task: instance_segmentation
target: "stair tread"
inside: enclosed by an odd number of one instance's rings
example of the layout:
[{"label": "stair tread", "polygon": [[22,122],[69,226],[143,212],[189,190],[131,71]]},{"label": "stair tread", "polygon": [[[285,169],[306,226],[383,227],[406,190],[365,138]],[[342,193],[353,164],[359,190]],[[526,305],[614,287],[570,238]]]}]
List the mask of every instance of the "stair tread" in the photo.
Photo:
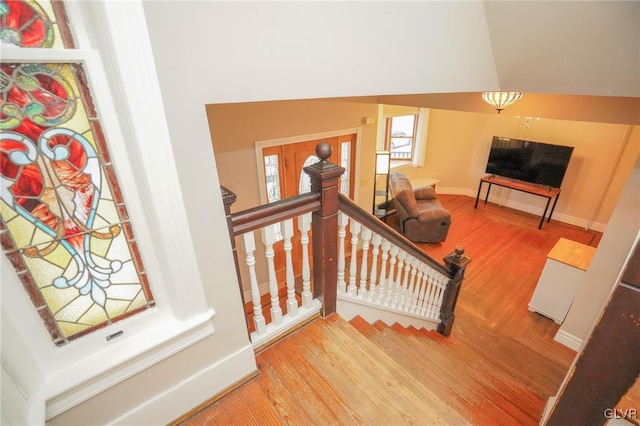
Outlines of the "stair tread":
[{"label": "stair tread", "polygon": [[[465,424],[464,420],[427,387],[415,381],[411,375],[398,363],[378,348],[339,316],[333,315],[323,321],[318,321],[316,330],[306,329],[304,335],[309,337],[302,338],[299,343],[301,350],[322,352],[322,357],[317,353],[313,355],[318,361],[316,367],[321,370],[333,387],[350,394],[350,400],[371,399],[366,405],[364,423],[384,424]],[[377,410],[372,410],[371,401],[386,401],[385,405]],[[345,358],[342,353],[351,354]]]},{"label": "stair tread", "polygon": [[[356,422],[357,416],[335,390],[329,387],[323,377],[314,370],[297,346],[289,340],[285,340],[282,344],[277,345],[270,350],[262,353],[258,359],[261,370],[272,370],[277,378],[277,383],[286,389],[294,397],[290,399],[296,401],[296,405],[309,414],[291,423],[310,424],[320,422],[324,424],[347,424]],[[304,404],[298,404],[300,400],[308,401]],[[292,415],[290,414],[284,418],[292,419]]]},{"label": "stair tread", "polygon": [[[516,394],[517,388],[516,383],[506,377],[494,378],[460,359],[452,347],[440,346],[416,329],[406,329],[396,324],[389,327],[379,322],[367,329],[360,319],[352,319],[351,323],[373,341],[397,356],[406,355],[405,367],[422,380],[428,380],[430,388],[437,386],[439,390],[447,395],[447,400],[454,406],[460,407],[460,413],[467,416],[468,420],[480,424],[495,423],[496,418],[509,419],[510,422],[521,424],[536,424],[537,420],[521,410],[508,399],[504,395],[523,401],[523,406],[531,406],[531,412],[541,412],[544,403],[537,398],[532,405],[526,397]],[[424,362],[425,353],[436,362],[430,365]],[[456,374],[446,374],[447,370],[455,371]],[[437,333],[434,337],[438,336],[446,341],[446,339]],[[451,396],[452,392],[459,395]]]}]

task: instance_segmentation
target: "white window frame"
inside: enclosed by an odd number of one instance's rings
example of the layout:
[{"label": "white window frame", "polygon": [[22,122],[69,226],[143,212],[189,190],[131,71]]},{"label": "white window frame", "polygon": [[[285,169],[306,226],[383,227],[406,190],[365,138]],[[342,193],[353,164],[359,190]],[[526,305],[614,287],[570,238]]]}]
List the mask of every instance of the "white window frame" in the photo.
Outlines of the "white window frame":
[{"label": "white window frame", "polygon": [[426,108],[416,108],[415,112],[408,111],[389,114],[384,114],[384,105],[379,105],[379,116],[382,115],[378,129],[378,133],[379,137],[377,145],[381,149],[385,149],[386,143],[385,125],[387,117],[402,116],[417,114],[418,118],[416,128],[412,159],[403,160],[401,159],[391,159],[391,169],[411,164],[414,167],[422,167],[424,163],[427,145],[430,109]]},{"label": "white window frame", "polygon": [[[83,2],[67,1],[66,7],[77,48],[72,50],[31,49],[2,45],[2,62],[74,62],[83,63],[106,138],[156,303],[155,307],[75,340],[62,347],[56,347],[6,257],[2,255],[2,340],[12,346],[3,345],[2,367],[29,408],[28,423],[40,423],[55,416],[208,336],[214,332],[211,320],[215,312],[207,306],[184,207],[161,97],[141,2]],[[124,331],[121,337],[108,341],[106,337],[118,331]]]},{"label": "white window frame", "polygon": [[[414,113],[398,114],[390,115],[385,117],[384,132],[384,150],[391,152],[391,159],[395,161],[413,161],[418,140],[417,138],[419,119],[419,112]],[[411,147],[410,156],[407,158],[393,158],[393,151],[391,145],[393,138],[407,138],[410,136],[394,136],[390,133],[393,126],[393,120],[402,117],[408,117],[413,115],[414,120],[410,143]]]}]

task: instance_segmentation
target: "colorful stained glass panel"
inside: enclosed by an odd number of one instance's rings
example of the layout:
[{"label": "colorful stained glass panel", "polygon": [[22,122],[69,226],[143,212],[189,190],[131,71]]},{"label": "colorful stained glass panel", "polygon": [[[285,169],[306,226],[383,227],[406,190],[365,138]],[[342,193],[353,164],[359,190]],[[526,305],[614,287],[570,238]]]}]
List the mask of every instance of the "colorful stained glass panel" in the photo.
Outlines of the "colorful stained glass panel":
[{"label": "colorful stained glass panel", "polygon": [[23,47],[46,48],[69,48],[73,47],[64,11],[61,2],[57,1],[8,0],[0,2],[0,42],[8,43]]},{"label": "colorful stained glass panel", "polygon": [[105,160],[110,158],[88,90],[82,67],[76,64],[3,64],[0,71],[2,80],[0,106],[0,210],[2,221],[2,245],[56,343],[61,344],[154,305],[153,299],[112,164]]}]

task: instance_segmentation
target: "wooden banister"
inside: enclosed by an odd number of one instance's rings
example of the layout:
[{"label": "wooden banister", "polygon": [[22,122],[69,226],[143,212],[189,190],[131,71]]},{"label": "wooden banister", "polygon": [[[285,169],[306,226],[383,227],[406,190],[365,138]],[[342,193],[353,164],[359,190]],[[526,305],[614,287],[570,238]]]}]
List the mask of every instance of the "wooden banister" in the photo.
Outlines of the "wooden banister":
[{"label": "wooden banister", "polygon": [[404,236],[375,217],[347,197],[339,193],[339,210],[352,217],[356,217],[360,223],[372,231],[383,236],[392,243],[412,256],[425,263],[437,271],[450,278],[454,277],[452,271],[424,253],[420,248],[409,240]]},{"label": "wooden banister", "polygon": [[321,206],[320,199],[320,194],[311,192],[299,195],[275,202],[255,207],[235,213],[230,216],[231,229],[234,236],[258,229],[288,219],[296,217],[302,214],[319,210]]},{"label": "wooden banister", "polygon": [[461,285],[464,278],[466,267],[471,261],[469,258],[463,256],[465,250],[460,247],[456,247],[453,253],[444,258],[445,263],[451,272],[452,277],[446,288],[440,313],[440,323],[438,327],[438,332],[445,336],[449,336],[451,332],[455,318],[455,309],[460,291]]},{"label": "wooden banister", "polygon": [[313,212],[312,219],[313,249],[313,296],[320,299],[322,303],[321,316],[326,316],[336,311],[337,299],[337,246],[339,178],[344,173],[345,169],[327,161],[332,152],[331,144],[322,141],[316,148],[316,155],[322,160],[308,167],[303,170],[309,175],[311,182],[311,191],[321,197],[321,208]]}]

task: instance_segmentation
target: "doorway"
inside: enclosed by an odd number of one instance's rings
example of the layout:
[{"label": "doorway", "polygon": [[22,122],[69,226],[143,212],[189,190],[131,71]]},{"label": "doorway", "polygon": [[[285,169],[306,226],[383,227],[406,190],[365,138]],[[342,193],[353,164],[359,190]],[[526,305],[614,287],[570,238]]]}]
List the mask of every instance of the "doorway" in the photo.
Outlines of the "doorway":
[{"label": "doorway", "polygon": [[[345,172],[340,179],[339,184],[340,192],[353,199],[357,189],[354,184],[356,173],[356,146],[358,138],[358,129],[350,129],[328,134],[312,135],[290,139],[256,142],[256,153],[259,169],[258,173],[260,181],[260,197],[263,204],[274,202],[310,191],[310,180],[304,171],[304,168],[320,160],[315,154],[315,147],[321,142],[328,142],[332,148],[332,155],[328,160],[345,168]],[[281,228],[281,223],[273,224],[277,242],[273,246],[275,253],[275,265],[278,282],[283,282],[285,273],[284,238]],[[302,263],[300,239],[300,234],[295,231],[292,241],[292,253],[294,273],[297,277],[301,273]],[[298,219],[294,219],[294,230],[298,229]],[[309,246],[309,257],[313,255]]]}]

